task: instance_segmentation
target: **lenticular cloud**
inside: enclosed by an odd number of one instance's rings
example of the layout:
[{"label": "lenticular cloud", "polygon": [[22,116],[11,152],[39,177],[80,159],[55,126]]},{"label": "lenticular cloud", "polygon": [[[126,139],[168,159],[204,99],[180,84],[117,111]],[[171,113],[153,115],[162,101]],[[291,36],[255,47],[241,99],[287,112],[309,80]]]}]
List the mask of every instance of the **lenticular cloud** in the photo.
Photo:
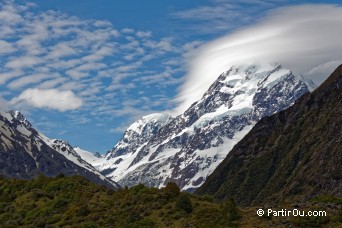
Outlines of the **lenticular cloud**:
[{"label": "lenticular cloud", "polygon": [[240,64],[271,62],[276,62],[282,64],[283,66],[312,79],[316,84],[320,84],[331,72],[336,67],[342,63],[342,47],[341,43],[342,31],[342,7],[335,5],[302,5],[300,6],[284,7],[272,11],[259,23],[213,41],[201,47],[198,51],[197,55],[189,63],[185,82],[181,88],[177,100],[179,104],[176,112],[182,112],[194,102],[201,98],[203,94],[222,72],[228,70],[231,65]]}]

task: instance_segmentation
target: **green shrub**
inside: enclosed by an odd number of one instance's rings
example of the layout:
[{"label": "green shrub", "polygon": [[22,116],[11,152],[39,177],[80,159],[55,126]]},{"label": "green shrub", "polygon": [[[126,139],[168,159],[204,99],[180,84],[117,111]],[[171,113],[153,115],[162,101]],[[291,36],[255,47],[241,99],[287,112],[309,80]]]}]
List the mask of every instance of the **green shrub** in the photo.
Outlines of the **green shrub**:
[{"label": "green shrub", "polygon": [[134,228],[151,228],[156,227],[155,223],[152,219],[146,218],[144,218],[134,223],[131,227]]},{"label": "green shrub", "polygon": [[181,193],[178,197],[177,201],[176,202],[176,209],[182,210],[187,213],[191,213],[193,209],[192,204],[190,200],[190,199],[187,194],[183,193]]},{"label": "green shrub", "polygon": [[163,194],[167,196],[168,198],[172,198],[176,197],[180,194],[180,190],[177,184],[173,182],[168,182],[170,183],[166,183],[168,184],[163,188],[162,189]]},{"label": "green shrub", "polygon": [[60,212],[64,211],[67,207],[69,203],[69,200],[68,200],[64,198],[60,198],[56,199],[52,206],[52,209],[56,212]]},{"label": "green shrub", "polygon": [[95,228],[100,227],[94,222],[89,222],[85,224],[81,227],[86,228]]},{"label": "green shrub", "polygon": [[5,202],[0,202],[0,214],[4,213],[5,212],[5,208],[11,203]]},{"label": "green shrub", "polygon": [[205,194],[202,198],[202,200],[209,202],[213,202],[214,201],[212,196]]},{"label": "green shrub", "polygon": [[238,219],[239,217],[239,215],[237,207],[235,201],[231,198],[221,204],[221,211],[223,218],[229,221],[234,221]]},{"label": "green shrub", "polygon": [[136,195],[142,192],[148,188],[146,187],[142,184],[137,184],[139,185],[133,186],[133,187],[129,189],[130,193],[134,194],[135,195]]},{"label": "green shrub", "polygon": [[32,194],[34,200],[36,200],[43,197],[46,197],[50,199],[52,199],[55,197],[52,194],[48,193],[47,193],[44,191],[40,189],[35,189],[37,188],[31,190]]},{"label": "green shrub", "polygon": [[338,211],[336,217],[335,215],[335,220],[338,222],[342,223],[342,207],[340,207]]},{"label": "green shrub", "polygon": [[82,216],[80,217],[87,216],[91,211],[88,209],[90,208],[86,205],[84,205],[80,207],[77,212],[77,216]]},{"label": "green shrub", "polygon": [[128,215],[126,221],[127,224],[131,224],[136,222],[137,221],[141,219],[141,217],[139,211],[135,210],[131,210]]},{"label": "green shrub", "polygon": [[295,225],[299,227],[320,227],[329,222],[330,218],[328,217],[297,217],[292,220],[294,224]]},{"label": "green shrub", "polygon": [[321,196],[317,196],[311,199],[310,201],[314,202],[325,203],[331,203],[342,204],[342,197],[333,196],[329,195],[319,195]]}]

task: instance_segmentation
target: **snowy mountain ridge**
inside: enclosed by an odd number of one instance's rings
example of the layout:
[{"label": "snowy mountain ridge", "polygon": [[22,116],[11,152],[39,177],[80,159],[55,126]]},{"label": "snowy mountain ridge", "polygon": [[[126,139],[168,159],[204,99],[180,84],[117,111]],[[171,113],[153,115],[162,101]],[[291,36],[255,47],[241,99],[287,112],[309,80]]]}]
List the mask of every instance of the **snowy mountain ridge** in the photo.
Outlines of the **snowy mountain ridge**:
[{"label": "snowy mountain ridge", "polygon": [[91,162],[101,173],[123,185],[131,186],[142,183],[148,186],[159,187],[165,186],[167,182],[174,181],[184,190],[191,190],[199,187],[225,157],[235,144],[245,136],[258,120],[264,117],[280,111],[290,106],[302,95],[314,87],[312,82],[294,74],[289,70],[284,68],[279,64],[247,65],[233,66],[227,71],[221,74],[199,101],[195,102],[183,113],[175,117],[171,117],[166,114],[152,114],[133,123],[126,131],[122,139],[102,158],[96,160],[96,164]]},{"label": "snowy mountain ridge", "polygon": [[[81,175],[89,178],[97,183],[101,183],[116,189],[119,187],[114,181],[108,179],[90,164],[83,160],[79,154],[75,151],[69,143],[63,140],[49,138],[34,129],[29,121],[18,111],[11,110],[9,111],[0,111],[0,155],[1,153],[0,163],[4,163],[0,169],[1,174],[9,177],[26,178],[31,178],[41,173],[53,176],[62,173],[70,175]],[[25,171],[19,166],[26,166]],[[13,163],[11,168],[11,163]]]}]

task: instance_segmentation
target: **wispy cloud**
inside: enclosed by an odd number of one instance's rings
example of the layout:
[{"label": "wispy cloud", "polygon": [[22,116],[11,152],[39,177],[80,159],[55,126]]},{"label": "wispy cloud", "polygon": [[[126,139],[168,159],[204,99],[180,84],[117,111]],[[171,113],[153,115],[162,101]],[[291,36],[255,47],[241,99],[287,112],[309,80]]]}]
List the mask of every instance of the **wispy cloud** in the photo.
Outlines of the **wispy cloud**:
[{"label": "wispy cloud", "polygon": [[15,51],[16,51],[16,50],[11,43],[5,42],[7,41],[0,40],[0,55],[2,54],[6,54],[11,53]]},{"label": "wispy cloud", "polygon": [[268,10],[278,6],[285,2],[284,0],[238,0],[234,1],[220,0],[212,0],[210,4],[199,6],[198,7],[182,11],[176,12],[173,15],[175,19],[180,19],[183,24],[183,28],[190,30],[196,33],[227,33],[232,30],[258,21],[264,14]]},{"label": "wispy cloud", "polygon": [[0,94],[0,109],[5,110],[8,108],[8,101],[6,101]]},{"label": "wispy cloud", "polygon": [[[171,70],[169,66],[164,64],[166,56],[174,56],[179,54],[179,49],[170,37],[155,37],[151,31],[140,31],[129,28],[117,29],[110,22],[102,20],[82,19],[55,11],[42,11],[35,5],[30,3],[18,4],[13,1],[9,0],[0,2],[0,59],[0,88],[8,91],[5,97],[15,107],[26,107],[55,110],[59,111],[80,110],[94,114],[103,115],[134,116],[143,114],[156,108],[152,104],[156,102],[156,96],[140,110],[136,105],[122,105],[122,100],[145,102],[140,100],[136,90],[145,86],[149,86],[154,89],[155,93],[163,93],[163,89],[158,92],[158,88],[180,83],[179,66],[174,65],[175,69]],[[160,104],[166,106],[165,102]],[[178,72],[178,76],[173,75]],[[153,93],[149,94],[153,97]]]}]

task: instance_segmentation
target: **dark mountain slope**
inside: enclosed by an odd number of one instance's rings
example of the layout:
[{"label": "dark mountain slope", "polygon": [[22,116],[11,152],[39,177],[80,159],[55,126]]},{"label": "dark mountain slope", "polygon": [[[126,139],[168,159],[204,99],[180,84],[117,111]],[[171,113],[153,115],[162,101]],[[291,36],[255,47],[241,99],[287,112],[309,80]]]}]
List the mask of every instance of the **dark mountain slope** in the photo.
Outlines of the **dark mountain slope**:
[{"label": "dark mountain slope", "polygon": [[273,203],[296,200],[302,201],[320,194],[331,194],[340,196],[342,192],[342,72],[342,64],[335,71],[322,85],[313,92],[305,94],[291,107],[281,112],[262,119],[255,126],[231,151],[225,159],[207,180],[198,190],[198,194],[211,194],[217,199],[223,199],[233,197],[240,205],[253,205],[265,203]]}]

